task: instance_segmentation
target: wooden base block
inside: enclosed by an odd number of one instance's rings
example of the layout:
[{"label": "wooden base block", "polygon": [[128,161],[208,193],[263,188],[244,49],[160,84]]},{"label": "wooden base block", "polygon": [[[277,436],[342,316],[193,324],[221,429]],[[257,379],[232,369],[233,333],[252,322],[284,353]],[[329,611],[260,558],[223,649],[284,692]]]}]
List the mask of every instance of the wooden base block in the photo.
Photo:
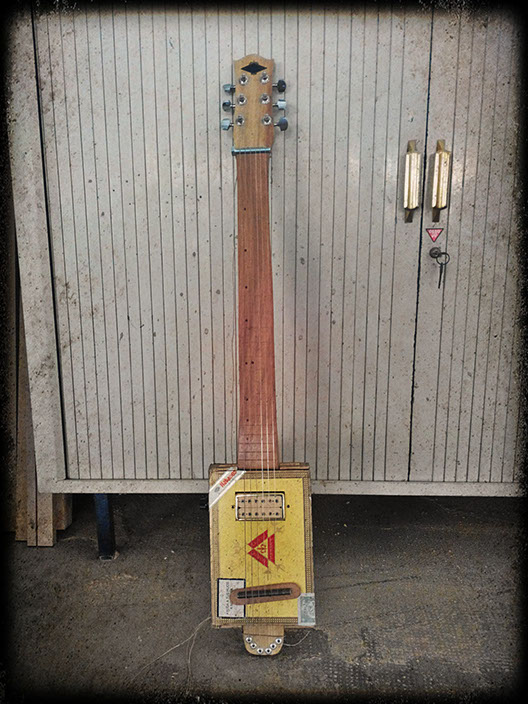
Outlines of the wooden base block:
[{"label": "wooden base block", "polygon": [[72,496],[69,494],[53,494],[53,517],[54,525],[56,530],[64,530],[70,526],[72,521]]}]

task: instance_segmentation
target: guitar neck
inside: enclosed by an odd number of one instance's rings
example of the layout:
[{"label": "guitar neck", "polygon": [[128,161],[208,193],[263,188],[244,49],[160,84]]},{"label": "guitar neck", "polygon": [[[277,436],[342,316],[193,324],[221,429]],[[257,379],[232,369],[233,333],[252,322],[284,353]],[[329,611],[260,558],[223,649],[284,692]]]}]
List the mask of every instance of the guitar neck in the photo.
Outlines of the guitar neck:
[{"label": "guitar neck", "polygon": [[237,154],[238,234],[238,294],[239,390],[238,467],[246,469],[258,469],[277,468],[279,463],[278,437],[276,413],[273,304],[271,253],[269,222],[269,152],[264,152]]}]

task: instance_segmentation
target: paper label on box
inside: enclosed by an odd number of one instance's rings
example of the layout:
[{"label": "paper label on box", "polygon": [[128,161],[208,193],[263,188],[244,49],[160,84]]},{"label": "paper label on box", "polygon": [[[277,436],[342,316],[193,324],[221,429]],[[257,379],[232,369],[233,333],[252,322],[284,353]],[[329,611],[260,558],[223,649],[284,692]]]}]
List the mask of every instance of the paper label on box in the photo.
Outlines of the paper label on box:
[{"label": "paper label on box", "polygon": [[209,490],[209,509],[230,489],[233,484],[237,481],[245,474],[245,470],[240,470],[235,467],[230,468],[225,472],[222,475]]},{"label": "paper label on box", "polygon": [[298,624],[304,626],[315,626],[315,593],[301,593],[298,598]]},{"label": "paper label on box", "polygon": [[232,579],[218,578],[218,600],[217,609],[219,618],[244,618],[245,614],[245,604],[233,604],[230,600],[229,595],[232,590],[244,588],[246,584],[245,579]]}]

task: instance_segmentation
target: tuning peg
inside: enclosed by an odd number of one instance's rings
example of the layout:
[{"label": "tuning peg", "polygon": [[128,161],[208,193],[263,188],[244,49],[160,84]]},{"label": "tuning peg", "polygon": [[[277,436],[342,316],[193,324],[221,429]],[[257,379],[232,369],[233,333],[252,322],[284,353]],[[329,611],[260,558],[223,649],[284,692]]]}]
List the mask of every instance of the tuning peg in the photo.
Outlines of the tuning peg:
[{"label": "tuning peg", "polygon": [[225,118],[221,120],[221,129],[224,130],[229,130],[233,125],[233,124],[229,118]]},{"label": "tuning peg", "polygon": [[235,85],[231,84],[224,84],[223,86],[223,90],[227,93],[234,93],[236,88]]},{"label": "tuning peg", "polygon": [[285,110],[286,108],[286,100],[284,99],[277,99],[277,102],[273,104],[273,107],[275,107],[280,110]]},{"label": "tuning peg", "polygon": [[277,83],[273,84],[273,88],[277,89],[279,93],[281,93],[285,92],[286,88],[286,83],[283,79],[279,79]]},{"label": "tuning peg", "polygon": [[278,122],[274,124],[275,127],[279,127],[280,131],[285,131],[288,127],[288,121],[285,117],[281,117],[278,121]]},{"label": "tuning peg", "polygon": [[227,112],[228,112],[235,107],[235,104],[231,103],[231,101],[229,100],[222,102],[222,109]]}]

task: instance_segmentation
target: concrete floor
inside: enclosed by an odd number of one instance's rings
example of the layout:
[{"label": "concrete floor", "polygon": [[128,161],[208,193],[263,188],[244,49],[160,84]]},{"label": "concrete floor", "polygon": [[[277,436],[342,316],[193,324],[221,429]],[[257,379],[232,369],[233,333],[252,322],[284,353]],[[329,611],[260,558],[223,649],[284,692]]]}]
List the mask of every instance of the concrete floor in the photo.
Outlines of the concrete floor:
[{"label": "concrete floor", "polygon": [[[54,702],[114,694],[127,701],[183,701],[188,694],[192,701],[260,701],[266,695],[269,701],[324,699],[354,694],[422,696],[434,694],[464,696],[502,693],[506,702],[519,681],[519,561],[520,499],[313,496],[313,513],[317,628],[311,631],[287,631],[287,646],[277,658],[256,658],[245,653],[238,630],[213,630],[208,622],[209,604],[208,515],[195,495],[125,495],[113,497],[119,558],[106,562],[98,560],[92,496],[74,496],[74,522],[53,548],[30,548],[9,538],[9,585],[10,613],[7,682],[10,702],[41,701],[44,694]],[[194,633],[196,638],[158,657]]]}]

